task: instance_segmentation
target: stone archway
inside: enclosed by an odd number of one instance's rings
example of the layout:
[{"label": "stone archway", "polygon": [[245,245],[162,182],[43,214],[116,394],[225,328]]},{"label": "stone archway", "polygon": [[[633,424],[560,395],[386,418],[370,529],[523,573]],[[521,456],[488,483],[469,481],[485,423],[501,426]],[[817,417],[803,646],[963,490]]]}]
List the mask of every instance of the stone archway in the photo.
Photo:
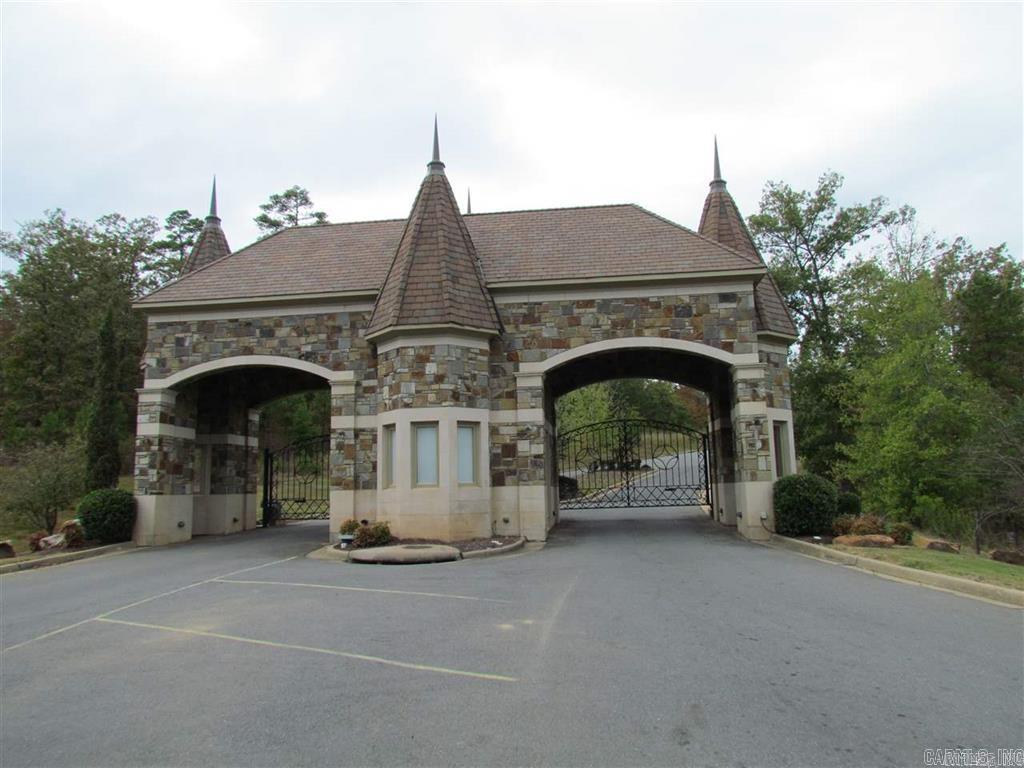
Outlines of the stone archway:
[{"label": "stone archway", "polygon": [[[241,355],[208,361],[184,368],[164,378],[148,378],[140,391],[136,446],[136,492],[138,509],[135,542],[146,546],[184,541],[195,535],[232,533],[256,528],[259,443],[259,410],[264,404],[288,395],[319,389],[329,390],[343,399],[352,390],[351,373],[333,371],[301,359],[269,355]],[[331,485],[344,483],[344,462],[332,462]]]}]

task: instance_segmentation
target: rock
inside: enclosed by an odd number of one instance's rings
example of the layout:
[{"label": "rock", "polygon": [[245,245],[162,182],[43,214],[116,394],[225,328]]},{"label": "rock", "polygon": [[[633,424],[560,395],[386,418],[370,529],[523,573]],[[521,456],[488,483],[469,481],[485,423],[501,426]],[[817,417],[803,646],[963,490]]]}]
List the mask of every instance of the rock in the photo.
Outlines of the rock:
[{"label": "rock", "polygon": [[1017,550],[994,550],[991,554],[991,558],[994,560],[1011,564],[1024,566],[1024,552]]},{"label": "rock", "polygon": [[930,550],[940,551],[955,554],[959,554],[960,549],[959,545],[955,545],[942,540],[929,541],[926,548]]},{"label": "rock", "polygon": [[869,547],[888,548],[894,546],[894,539],[888,536],[880,534],[869,534],[865,535],[845,535],[834,538],[833,543],[847,546],[860,547]]},{"label": "rock", "polygon": [[40,540],[40,545],[42,550],[45,550],[61,548],[65,545],[65,535],[60,533],[45,537]]},{"label": "rock", "polygon": [[15,557],[16,553],[13,546],[9,540],[0,541],[0,558],[6,558]]}]

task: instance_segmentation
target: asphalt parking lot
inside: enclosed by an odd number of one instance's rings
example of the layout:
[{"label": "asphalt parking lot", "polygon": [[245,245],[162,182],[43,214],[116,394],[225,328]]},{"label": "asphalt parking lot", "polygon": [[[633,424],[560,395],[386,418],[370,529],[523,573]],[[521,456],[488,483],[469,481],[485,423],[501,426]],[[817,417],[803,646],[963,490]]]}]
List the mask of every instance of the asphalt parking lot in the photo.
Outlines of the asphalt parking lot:
[{"label": "asphalt parking lot", "polygon": [[1007,748],[1024,745],[1023,612],[898,582],[748,543],[696,515],[632,510],[627,521],[599,512],[562,523],[546,546],[492,558],[426,566],[360,566],[305,558],[327,535],[321,522],[117,555],[0,577],[0,681],[0,762],[3,766],[284,765],[922,765],[923,750],[947,747]]}]

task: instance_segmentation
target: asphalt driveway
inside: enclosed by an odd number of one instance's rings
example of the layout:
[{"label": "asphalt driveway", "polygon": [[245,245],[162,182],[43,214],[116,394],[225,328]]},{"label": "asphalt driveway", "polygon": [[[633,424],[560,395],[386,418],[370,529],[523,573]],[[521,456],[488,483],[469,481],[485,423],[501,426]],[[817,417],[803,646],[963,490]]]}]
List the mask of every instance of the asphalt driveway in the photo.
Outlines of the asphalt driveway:
[{"label": "asphalt driveway", "polygon": [[745,542],[697,515],[651,510],[587,515],[564,521],[546,547],[493,558],[430,566],[362,566],[306,559],[327,533],[323,523],[311,523],[124,554],[0,577],[0,764],[5,766],[281,765],[923,765],[923,750],[948,747],[1009,748],[1024,745],[1024,615],[1021,611],[892,581]]}]

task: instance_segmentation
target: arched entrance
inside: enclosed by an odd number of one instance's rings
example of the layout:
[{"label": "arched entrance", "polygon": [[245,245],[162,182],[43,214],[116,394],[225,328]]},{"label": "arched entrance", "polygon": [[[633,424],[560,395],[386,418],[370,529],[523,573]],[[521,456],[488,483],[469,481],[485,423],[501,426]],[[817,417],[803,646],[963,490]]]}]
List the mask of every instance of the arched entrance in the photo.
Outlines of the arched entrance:
[{"label": "arched entrance", "polygon": [[[549,529],[558,521],[561,509],[571,509],[578,502],[563,499],[559,484],[559,436],[554,404],[557,398],[577,388],[602,381],[639,377],[665,380],[702,391],[708,398],[707,430],[707,499],[702,505],[717,522],[738,527],[745,536],[763,539],[771,528],[771,488],[774,451],[786,448],[772,444],[772,418],[763,396],[765,365],[756,354],[736,354],[702,343],[671,338],[625,337],[588,343],[554,355],[542,362],[521,364],[517,380],[520,402],[531,400],[543,403],[547,483],[543,494],[544,518],[533,523]],[[658,445],[647,450],[651,457],[640,456],[639,472],[646,457],[652,468]],[[780,422],[786,431],[791,429],[789,422]]]},{"label": "arched entrance", "polygon": [[[259,496],[263,481],[260,470],[259,410],[268,403],[296,393],[345,387],[345,376],[307,361],[270,355],[246,355],[199,363],[160,379],[149,379],[140,391],[136,451],[136,489],[138,512],[135,539],[138,544],[160,544],[186,540],[196,535],[225,534],[256,528],[259,515]],[[330,486],[335,480],[328,475],[321,481]]]}]

